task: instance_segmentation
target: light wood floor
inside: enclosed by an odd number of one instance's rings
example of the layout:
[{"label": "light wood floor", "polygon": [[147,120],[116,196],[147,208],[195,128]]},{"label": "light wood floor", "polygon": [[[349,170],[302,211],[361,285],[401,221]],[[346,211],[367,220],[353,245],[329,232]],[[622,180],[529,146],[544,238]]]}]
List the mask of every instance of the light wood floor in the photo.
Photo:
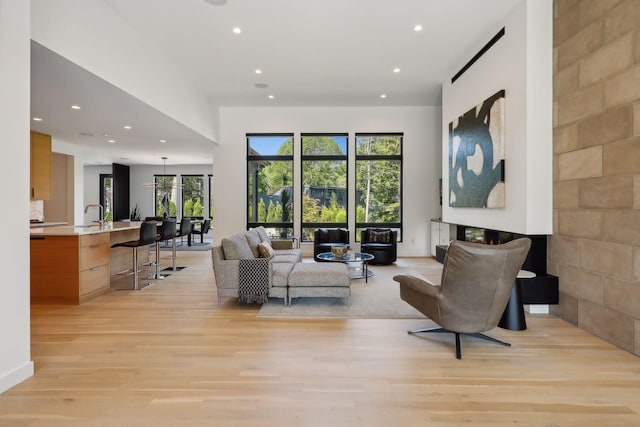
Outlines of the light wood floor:
[{"label": "light wood floor", "polygon": [[34,377],[0,395],[0,426],[455,426],[459,425],[592,426],[640,426],[640,359],[549,315],[528,316],[528,330],[519,332],[496,329],[489,334],[513,343],[511,349],[463,337],[463,360],[455,360],[452,337],[446,335],[424,338],[408,335],[405,330],[430,324],[421,320],[310,319],[306,320],[256,319],[257,307],[228,302],[218,307],[209,252],[179,252],[180,265],[190,265],[163,282],[139,292],[117,290],[80,306],[32,306],[32,356],[36,370]]}]

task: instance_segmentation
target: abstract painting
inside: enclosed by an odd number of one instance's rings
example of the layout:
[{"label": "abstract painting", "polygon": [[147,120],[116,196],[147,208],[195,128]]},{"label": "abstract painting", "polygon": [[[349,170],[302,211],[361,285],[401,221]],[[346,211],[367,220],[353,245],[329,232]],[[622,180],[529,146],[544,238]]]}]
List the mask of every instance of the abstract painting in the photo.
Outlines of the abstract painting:
[{"label": "abstract painting", "polygon": [[503,208],[505,205],[504,168],[505,118],[505,91],[501,90],[450,123],[449,130],[449,207],[460,207]]}]

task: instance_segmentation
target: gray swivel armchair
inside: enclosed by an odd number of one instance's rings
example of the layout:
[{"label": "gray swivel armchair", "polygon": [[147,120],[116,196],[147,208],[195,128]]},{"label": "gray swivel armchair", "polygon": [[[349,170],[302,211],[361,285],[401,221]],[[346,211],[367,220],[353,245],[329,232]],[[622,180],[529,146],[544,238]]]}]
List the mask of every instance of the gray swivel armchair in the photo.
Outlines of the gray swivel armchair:
[{"label": "gray swivel armchair", "polygon": [[511,345],[481,333],[495,328],[500,320],[508,301],[518,273],[521,268],[529,250],[531,243],[529,238],[520,238],[502,245],[488,245],[457,241],[451,242],[446,255],[441,278],[441,284],[437,286],[419,278],[403,274],[394,276],[394,280],[400,283],[400,297],[441,327],[434,328],[411,330],[410,334],[426,332],[449,332],[455,334],[456,348],[456,358],[461,359],[460,334],[468,335],[508,346]]}]

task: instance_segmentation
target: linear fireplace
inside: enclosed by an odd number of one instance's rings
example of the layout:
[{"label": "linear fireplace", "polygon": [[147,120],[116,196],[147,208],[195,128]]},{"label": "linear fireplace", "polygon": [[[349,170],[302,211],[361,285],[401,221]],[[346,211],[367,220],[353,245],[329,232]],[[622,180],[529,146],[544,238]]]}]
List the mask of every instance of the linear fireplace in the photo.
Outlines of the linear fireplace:
[{"label": "linear fireplace", "polygon": [[456,239],[459,240],[488,244],[502,244],[518,238],[525,237],[531,239],[531,247],[528,255],[523,265],[522,269],[534,272],[537,277],[528,279],[521,279],[523,294],[523,304],[558,304],[558,277],[547,274],[547,235],[527,235],[497,230],[473,227],[469,226],[456,225]]}]

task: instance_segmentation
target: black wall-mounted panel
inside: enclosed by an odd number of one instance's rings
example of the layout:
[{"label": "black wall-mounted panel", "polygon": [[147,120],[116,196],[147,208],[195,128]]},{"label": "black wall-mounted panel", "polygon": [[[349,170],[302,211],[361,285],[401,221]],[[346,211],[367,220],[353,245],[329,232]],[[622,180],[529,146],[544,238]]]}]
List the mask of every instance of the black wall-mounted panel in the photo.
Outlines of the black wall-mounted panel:
[{"label": "black wall-mounted panel", "polygon": [[130,213],[130,173],[129,166],[114,163],[112,166],[113,181],[112,185],[113,191],[113,217],[114,221],[129,219]]}]

